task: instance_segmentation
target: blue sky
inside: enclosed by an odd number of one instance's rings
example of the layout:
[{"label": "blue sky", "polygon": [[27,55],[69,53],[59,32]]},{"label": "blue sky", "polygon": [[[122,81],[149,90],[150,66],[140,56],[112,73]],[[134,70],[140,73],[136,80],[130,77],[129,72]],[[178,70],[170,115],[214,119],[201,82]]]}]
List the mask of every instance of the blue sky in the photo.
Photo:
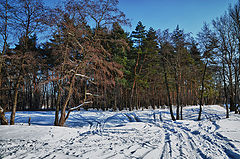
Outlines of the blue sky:
[{"label": "blue sky", "polygon": [[[176,28],[177,25],[186,32],[192,32],[194,36],[200,31],[202,27],[204,22],[210,23],[213,19],[222,15],[226,12],[230,4],[235,4],[238,0],[119,0],[119,7],[127,16],[131,20],[132,26],[131,28],[124,27],[126,31],[130,32],[135,29],[136,25],[137,25],[138,21],[142,21],[143,25],[145,25],[147,30],[149,27],[153,27],[155,30],[159,29],[163,30],[168,28],[171,31]],[[55,4],[62,0],[44,0],[51,4]]]},{"label": "blue sky", "polygon": [[138,21],[142,21],[146,28],[152,27],[156,30],[159,29],[163,30],[169,28],[171,30],[175,29],[177,25],[186,32],[192,32],[194,36],[200,31],[202,27],[204,22],[211,23],[212,19],[213,19],[222,15],[226,12],[230,4],[235,4],[238,0],[120,0],[119,6],[121,10],[123,10],[132,23],[132,27],[126,30],[130,31],[134,30],[138,22]]}]

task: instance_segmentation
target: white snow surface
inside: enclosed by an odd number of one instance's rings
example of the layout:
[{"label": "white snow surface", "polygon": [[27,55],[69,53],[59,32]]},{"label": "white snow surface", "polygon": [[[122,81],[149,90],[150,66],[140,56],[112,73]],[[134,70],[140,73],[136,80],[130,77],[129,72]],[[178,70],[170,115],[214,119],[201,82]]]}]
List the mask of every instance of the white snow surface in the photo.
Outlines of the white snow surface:
[{"label": "white snow surface", "polygon": [[[107,112],[93,110],[72,112],[64,127],[58,127],[52,126],[54,121],[54,112],[16,112],[16,125],[12,126],[0,126],[0,158],[8,159],[35,158],[44,158],[69,159],[74,158],[105,159],[109,158],[120,159],[130,158],[153,159],[157,159],[161,158],[168,159],[193,159],[197,158],[228,159],[240,159],[240,115],[231,113],[229,119],[225,119],[225,108],[215,105],[203,107],[202,121],[197,121],[199,106],[192,106],[184,107],[183,116],[184,120],[171,121],[168,109],[147,110],[139,111],[123,111],[117,112],[105,111]],[[26,123],[31,115],[31,127]],[[6,113],[8,120],[11,113]]]}]

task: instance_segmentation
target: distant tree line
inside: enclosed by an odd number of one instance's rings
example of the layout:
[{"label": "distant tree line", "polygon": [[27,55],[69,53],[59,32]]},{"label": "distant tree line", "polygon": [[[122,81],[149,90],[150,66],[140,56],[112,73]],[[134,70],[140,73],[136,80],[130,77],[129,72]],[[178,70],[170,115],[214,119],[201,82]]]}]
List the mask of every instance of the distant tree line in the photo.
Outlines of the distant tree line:
[{"label": "distant tree line", "polygon": [[[86,109],[92,108],[106,110],[113,110],[155,108],[169,105],[173,120],[183,119],[182,109],[185,105],[200,105],[200,111],[203,104],[230,104],[230,111],[236,111],[239,104],[240,46],[240,1],[230,7],[225,14],[213,20],[212,24],[204,24],[196,38],[189,33],[185,33],[178,25],[173,31],[148,29],[139,21],[135,30],[130,33],[125,32],[122,26],[130,26],[130,22],[122,11],[117,8],[118,0],[68,0],[56,7],[45,6],[42,0],[0,0],[0,44],[1,48],[0,61],[0,100],[1,114],[7,111],[12,111],[10,124],[14,124],[16,110],[56,110],[55,125],[63,125],[67,118],[66,111],[78,109],[79,104]],[[176,117],[173,115],[172,104],[177,106]],[[201,110],[198,118],[201,119]]]}]

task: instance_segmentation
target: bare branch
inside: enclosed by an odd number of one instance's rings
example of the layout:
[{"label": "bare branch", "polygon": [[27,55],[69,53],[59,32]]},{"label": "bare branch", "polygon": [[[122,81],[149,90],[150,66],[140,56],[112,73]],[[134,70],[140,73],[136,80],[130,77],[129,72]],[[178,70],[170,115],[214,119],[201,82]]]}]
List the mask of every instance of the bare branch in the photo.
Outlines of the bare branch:
[{"label": "bare branch", "polygon": [[89,79],[91,78],[85,75],[79,74],[74,74],[77,76],[81,76],[80,77]]},{"label": "bare branch", "polygon": [[78,109],[83,106],[87,104],[92,104],[94,102],[90,101],[87,101],[83,103],[76,107],[70,108],[69,111],[73,111]]},{"label": "bare branch", "polygon": [[90,104],[94,102],[91,101],[87,101],[83,103],[76,107],[74,107],[70,109],[69,110],[66,117],[65,118],[65,122],[67,120],[71,112],[72,111],[76,110],[87,104]]}]

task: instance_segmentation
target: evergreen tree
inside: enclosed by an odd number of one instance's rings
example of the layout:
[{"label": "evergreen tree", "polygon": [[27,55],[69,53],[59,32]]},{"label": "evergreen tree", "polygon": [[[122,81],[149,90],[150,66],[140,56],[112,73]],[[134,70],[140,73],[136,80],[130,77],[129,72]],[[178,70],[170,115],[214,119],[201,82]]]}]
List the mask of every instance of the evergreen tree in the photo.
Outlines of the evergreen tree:
[{"label": "evergreen tree", "polygon": [[[131,35],[133,42],[134,46],[131,51],[132,58],[135,59],[135,65],[133,68],[133,73],[134,71],[133,78],[132,86],[131,90],[130,109],[133,109],[135,104],[137,109],[139,108],[139,98],[137,88],[137,84],[139,77],[140,72],[141,74],[142,68],[142,67],[146,59],[146,54],[144,54],[143,49],[144,45],[143,47],[144,42],[146,39],[146,34],[145,25],[144,27],[141,21],[139,21],[135,29],[135,31],[133,31]],[[135,102],[133,102],[134,93],[134,91],[136,96],[135,98]]]},{"label": "evergreen tree", "polygon": [[157,99],[154,99],[154,95],[151,93],[155,91],[155,86],[157,83],[157,81],[155,80],[159,79],[159,75],[158,70],[159,70],[158,59],[159,48],[158,45],[156,31],[152,28],[150,27],[148,31],[147,30],[146,38],[143,43],[143,51],[145,58],[145,60],[142,66],[142,71],[140,75],[139,74],[139,79],[138,83],[140,83],[140,85],[143,91],[142,94],[142,100],[146,102],[144,104],[146,107],[151,104],[154,109],[155,107],[154,101]]}]

